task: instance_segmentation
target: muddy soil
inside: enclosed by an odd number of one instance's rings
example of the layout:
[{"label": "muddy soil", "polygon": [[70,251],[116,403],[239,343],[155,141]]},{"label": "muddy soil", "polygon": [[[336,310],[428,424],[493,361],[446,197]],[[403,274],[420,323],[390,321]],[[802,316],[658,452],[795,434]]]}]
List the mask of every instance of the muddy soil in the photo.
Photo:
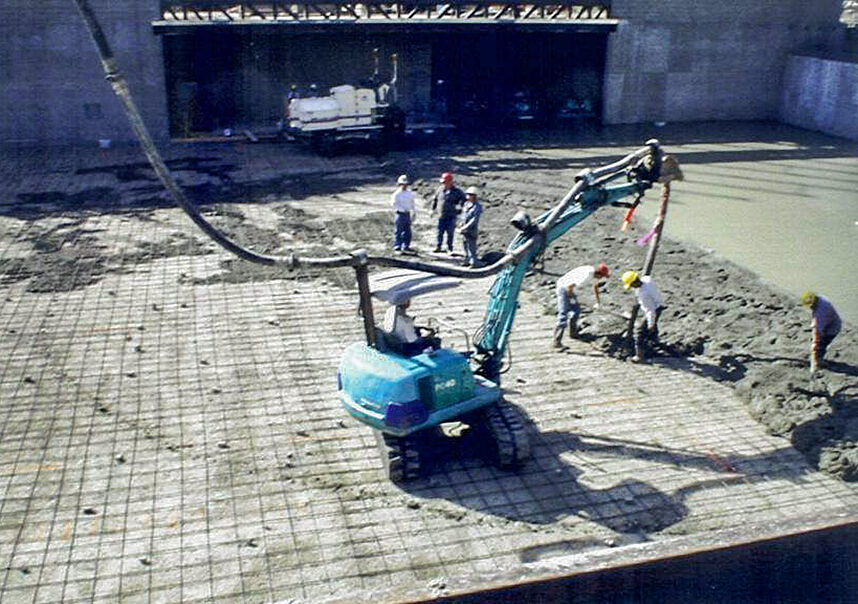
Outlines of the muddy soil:
[{"label": "muddy soil", "polygon": [[[662,346],[648,362],[698,374],[733,385],[748,406],[749,413],[772,434],[787,438],[818,469],[849,481],[858,480],[858,333],[848,324],[829,349],[826,366],[814,375],[809,373],[810,316],[794,298],[761,281],[756,275],[701,248],[663,238],[653,274],[668,304],[660,322]],[[627,361],[634,354],[624,333],[629,322],[624,318],[635,305],[633,295],[624,291],[619,277],[625,270],[641,268],[647,251],[634,242],[651,227],[637,219],[627,234],[618,230],[625,210],[604,208],[557,241],[544,255],[544,264],[525,281],[524,289],[541,300],[548,321],[553,321],[555,309],[554,285],[558,276],[581,264],[607,263],[613,275],[601,296],[601,309],[583,314],[581,339],[604,353]],[[529,183],[525,189],[505,178],[494,179],[482,173],[478,176],[485,208],[479,241],[481,254],[501,252],[516,233],[508,222],[518,208],[525,208],[534,217],[562,197],[555,180],[538,171],[516,171],[517,182]],[[415,184],[415,188],[428,197],[437,185],[431,176]],[[659,185],[647,194],[646,203],[658,204],[661,191]],[[431,173],[440,173],[447,165],[440,161]],[[582,295],[584,305],[592,303],[591,294]]]},{"label": "muddy soil", "polygon": [[[700,248],[664,239],[653,274],[669,306],[660,320],[662,347],[648,362],[732,384],[748,405],[749,412],[773,434],[788,438],[818,469],[846,480],[858,480],[858,333],[848,324],[830,349],[828,365],[812,377],[809,372],[810,317],[797,300],[759,280],[755,275]],[[299,175],[236,182],[230,166],[204,161],[179,163],[173,167],[202,172],[189,190],[215,224],[240,243],[261,252],[324,255],[364,247],[377,252],[389,246],[390,219],[386,212],[368,211],[361,219],[326,216],[296,208],[292,201],[360,187],[364,182],[394,182],[397,173],[410,172],[418,192],[429,197],[436,186],[437,173],[450,169],[454,149],[441,158],[433,150],[394,154],[368,178],[365,171],[335,171],[336,179]],[[5,283],[27,280],[26,289],[36,292],[65,291],[90,285],[110,272],[127,270],[140,262],[164,257],[213,253],[212,244],[191,227],[156,241],[131,241],[121,254],[106,252],[105,240],[111,236],[86,227],[78,212],[127,211],[141,221],[170,203],[156,188],[144,166],[135,164],[101,169],[117,178],[117,189],[53,198],[27,199],[7,214],[30,221],[16,242],[31,252],[0,260],[0,276]],[[598,311],[584,312],[581,339],[600,352],[626,361],[631,356],[624,317],[634,305],[633,295],[623,291],[619,278],[624,270],[641,268],[646,251],[633,242],[650,227],[637,220],[629,234],[618,231],[623,210],[606,207],[548,248],[542,264],[525,280],[525,290],[545,306],[545,321],[554,322],[554,282],[566,271],[578,265],[606,262],[613,273]],[[501,252],[516,233],[507,222],[520,207],[536,216],[563,196],[571,162],[536,158],[522,163],[520,150],[494,147],[479,161],[456,165],[463,185],[478,184],[485,209],[478,243],[483,255]],[[260,281],[285,278],[287,273],[226,258],[221,272],[198,283]],[[304,274],[341,287],[354,287],[349,269],[324,275]],[[252,208],[262,206],[275,219],[250,218]],[[646,204],[658,203],[659,187],[648,193]],[[514,172],[507,169],[508,153],[516,153]],[[66,220],[58,228],[50,218]],[[123,203],[111,205],[118,196]]]}]

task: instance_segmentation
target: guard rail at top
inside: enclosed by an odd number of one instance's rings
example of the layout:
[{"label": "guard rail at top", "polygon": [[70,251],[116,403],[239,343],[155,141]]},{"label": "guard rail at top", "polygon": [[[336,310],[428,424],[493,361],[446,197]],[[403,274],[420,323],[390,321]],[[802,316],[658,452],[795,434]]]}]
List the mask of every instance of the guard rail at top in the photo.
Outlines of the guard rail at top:
[{"label": "guard rail at top", "polygon": [[272,0],[250,1],[207,0],[160,0],[161,21],[220,22],[243,22],[333,20],[366,20],[370,19],[397,20],[427,19],[432,20],[570,20],[581,21],[610,19],[610,0],[529,0],[523,3],[512,0],[459,0],[443,3],[427,0],[415,0],[386,2],[374,0],[330,2],[280,2]]}]

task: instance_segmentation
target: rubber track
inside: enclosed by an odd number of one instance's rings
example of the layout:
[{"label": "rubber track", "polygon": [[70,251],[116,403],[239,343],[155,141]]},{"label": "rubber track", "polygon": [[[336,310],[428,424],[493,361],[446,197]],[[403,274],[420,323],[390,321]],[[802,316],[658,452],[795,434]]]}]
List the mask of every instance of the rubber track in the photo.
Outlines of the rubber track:
[{"label": "rubber track", "polygon": [[519,412],[513,407],[503,402],[486,407],[483,415],[485,424],[488,434],[495,444],[497,449],[497,463],[502,468],[512,468],[524,462],[530,455],[529,439]]},{"label": "rubber track", "polygon": [[374,430],[381,450],[385,467],[391,481],[398,483],[414,480],[420,476],[422,468],[421,459],[423,455],[422,446],[422,440],[408,436],[404,437],[397,437]]}]

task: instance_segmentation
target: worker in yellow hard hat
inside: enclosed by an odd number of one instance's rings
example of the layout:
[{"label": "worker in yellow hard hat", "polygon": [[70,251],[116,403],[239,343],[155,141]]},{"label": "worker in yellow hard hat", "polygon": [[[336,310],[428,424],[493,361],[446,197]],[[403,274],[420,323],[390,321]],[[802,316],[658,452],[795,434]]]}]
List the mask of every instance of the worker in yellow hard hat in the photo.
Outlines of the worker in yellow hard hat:
[{"label": "worker in yellow hard hat", "polygon": [[839,333],[842,327],[842,321],[834,306],[824,297],[811,291],[805,291],[801,297],[801,304],[812,312],[812,319],[811,323],[812,335],[810,362],[810,370],[812,374],[823,365],[825,355],[830,344]]},{"label": "worker in yellow hard hat", "polygon": [[621,279],[625,290],[633,289],[635,293],[640,309],[644,314],[644,318],[635,331],[635,354],[632,361],[639,362],[645,359],[650,348],[659,342],[658,321],[665,307],[661,293],[655,283],[650,276],[641,275],[636,271],[630,270],[623,273]]}]

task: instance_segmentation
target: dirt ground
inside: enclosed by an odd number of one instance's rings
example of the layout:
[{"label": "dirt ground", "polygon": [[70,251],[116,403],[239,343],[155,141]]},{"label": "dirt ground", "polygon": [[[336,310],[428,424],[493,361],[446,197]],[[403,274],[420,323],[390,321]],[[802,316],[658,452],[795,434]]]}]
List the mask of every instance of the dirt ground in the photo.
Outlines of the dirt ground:
[{"label": "dirt ground", "polygon": [[[649,361],[692,372],[732,385],[747,403],[749,413],[771,433],[789,439],[818,469],[846,480],[858,480],[858,336],[852,325],[847,325],[831,349],[827,366],[812,377],[808,371],[809,314],[790,296],[759,280],[755,275],[709,251],[664,238],[653,274],[669,306],[661,319],[662,349]],[[174,157],[169,163],[175,174],[216,225],[248,247],[267,253],[327,254],[365,247],[379,251],[389,247],[390,217],[384,212],[356,212],[348,216],[310,217],[289,201],[341,193],[361,187],[375,186],[386,192],[399,173],[411,174],[416,192],[429,198],[442,171],[455,171],[460,186],[478,185],[485,209],[478,246],[482,254],[501,252],[516,233],[507,221],[520,208],[536,216],[565,194],[575,172],[583,167],[604,164],[616,157],[588,155],[587,143],[604,143],[603,133],[577,139],[575,148],[566,139],[520,134],[514,140],[485,140],[480,146],[455,140],[447,144],[400,151],[379,158],[348,154],[326,159],[318,172],[241,174],[241,167],[217,156]],[[100,173],[118,183],[116,187],[97,187],[74,193],[19,193],[15,203],[3,207],[3,214],[14,219],[15,247],[0,259],[3,284],[24,283],[29,292],[62,292],[90,285],[106,274],[129,270],[142,260],[213,253],[213,245],[187,225],[161,214],[171,204],[145,163],[135,162],[78,168],[82,177]],[[553,286],[558,275],[582,263],[606,262],[614,275],[602,294],[602,310],[583,315],[582,338],[596,351],[625,360],[631,353],[622,333],[634,298],[623,290],[618,278],[624,270],[641,268],[646,250],[633,242],[650,227],[637,218],[628,234],[618,229],[624,210],[605,208],[554,244],[544,255],[544,264],[525,281],[525,289],[543,301],[547,322],[554,311]],[[107,207],[120,208],[135,220],[152,221],[170,227],[151,230],[151,238],[115,248],[110,235],[99,228],[99,212]],[[201,283],[265,281],[282,277],[277,271],[225,259],[222,272],[197,280]],[[617,157],[637,147],[649,136],[642,129],[630,128],[612,132]],[[353,287],[349,270],[321,276],[335,287]],[[425,214],[418,227],[431,236],[432,224]],[[645,203],[657,204],[660,188],[649,191]],[[672,133],[660,132],[669,153]],[[702,125],[698,133],[683,137],[705,137],[708,130]]]},{"label": "dirt ground", "polygon": [[[719,257],[717,253],[665,238],[660,246],[653,275],[666,300],[667,308],[660,322],[662,348],[650,362],[677,367],[732,385],[747,403],[749,411],[771,434],[786,437],[818,469],[849,481],[858,479],[858,337],[853,326],[846,325],[829,351],[826,367],[812,376],[809,371],[810,313],[800,306],[797,299],[760,280],[756,275]],[[627,234],[618,230],[625,210],[605,208],[557,241],[544,255],[544,268],[525,281],[525,288],[541,298],[547,315],[555,312],[554,285],[557,277],[576,265],[608,263],[613,277],[602,296],[602,310],[583,319],[582,338],[608,355],[627,360],[633,353],[623,334],[627,322],[619,316],[634,307],[631,294],[624,294],[619,278],[624,270],[641,269],[646,251],[634,242],[651,227],[637,218]],[[507,222],[519,207],[535,216],[560,197],[567,185],[547,168],[515,168],[514,175],[503,169],[502,157],[488,170],[467,174],[463,182],[480,186],[485,210],[481,227],[480,250],[500,252],[516,233]],[[449,169],[450,162],[446,159],[421,165],[422,175]],[[428,197],[436,185],[433,178],[417,183],[415,188]],[[659,204],[660,185],[647,193],[645,204]],[[587,166],[586,160],[569,164]],[[681,192],[682,182],[672,186]],[[668,139],[663,144],[671,152]],[[629,150],[636,144],[629,139]]]},{"label": "dirt ground", "polygon": [[[112,602],[147,598],[163,601],[408,601],[460,594],[698,551],[705,542],[727,546],[850,518],[858,496],[855,481],[856,334],[849,324],[831,348],[831,365],[811,381],[808,371],[809,317],[795,299],[709,251],[665,239],[654,272],[669,306],[661,321],[664,346],[647,364],[633,364],[621,334],[633,300],[617,277],[642,263],[646,252],[633,241],[650,227],[643,214],[629,234],[618,231],[624,209],[605,208],[558,240],[526,282],[511,340],[512,368],[502,379],[508,401],[523,410],[533,458],[515,473],[498,470],[456,440],[427,476],[403,486],[389,481],[370,430],[346,415],[337,399],[335,369],[346,343],[362,338],[351,269],[321,273],[269,269],[234,258],[210,241],[168,199],[135,147],[105,150],[12,149],[0,159],[0,176],[8,185],[0,200],[0,346],[5,360],[0,375],[0,601]],[[329,158],[283,144],[171,146],[163,150],[177,179],[210,220],[242,244],[262,252],[331,255],[367,248],[373,254],[392,253],[392,220],[385,207],[397,175],[408,172],[421,196],[431,194],[441,171],[453,171],[460,186],[478,185],[485,207],[480,253],[500,254],[516,232],[506,222],[520,208],[535,216],[564,196],[578,170],[617,159],[653,135],[644,128],[615,128],[588,136],[530,133],[472,141],[463,137],[382,155],[350,150]],[[676,209],[698,203],[699,177],[713,166],[737,182],[748,168],[733,164],[750,153],[774,172],[801,161],[805,170],[791,181],[803,183],[828,166],[847,176],[857,155],[833,139],[764,124],[702,125],[658,132],[666,149],[684,162],[687,180],[674,186],[671,202]],[[606,261],[613,274],[596,313],[584,293],[583,335],[560,352],[550,348],[554,280],[573,265]],[[491,278],[415,300],[415,315],[440,318],[470,334],[479,326]],[[419,258],[457,263],[463,256],[433,256],[434,221],[423,208],[414,229]],[[458,350],[463,338],[450,328],[441,335]],[[812,470],[797,449],[813,464],[843,481]],[[658,187],[643,202],[658,204]]]}]

